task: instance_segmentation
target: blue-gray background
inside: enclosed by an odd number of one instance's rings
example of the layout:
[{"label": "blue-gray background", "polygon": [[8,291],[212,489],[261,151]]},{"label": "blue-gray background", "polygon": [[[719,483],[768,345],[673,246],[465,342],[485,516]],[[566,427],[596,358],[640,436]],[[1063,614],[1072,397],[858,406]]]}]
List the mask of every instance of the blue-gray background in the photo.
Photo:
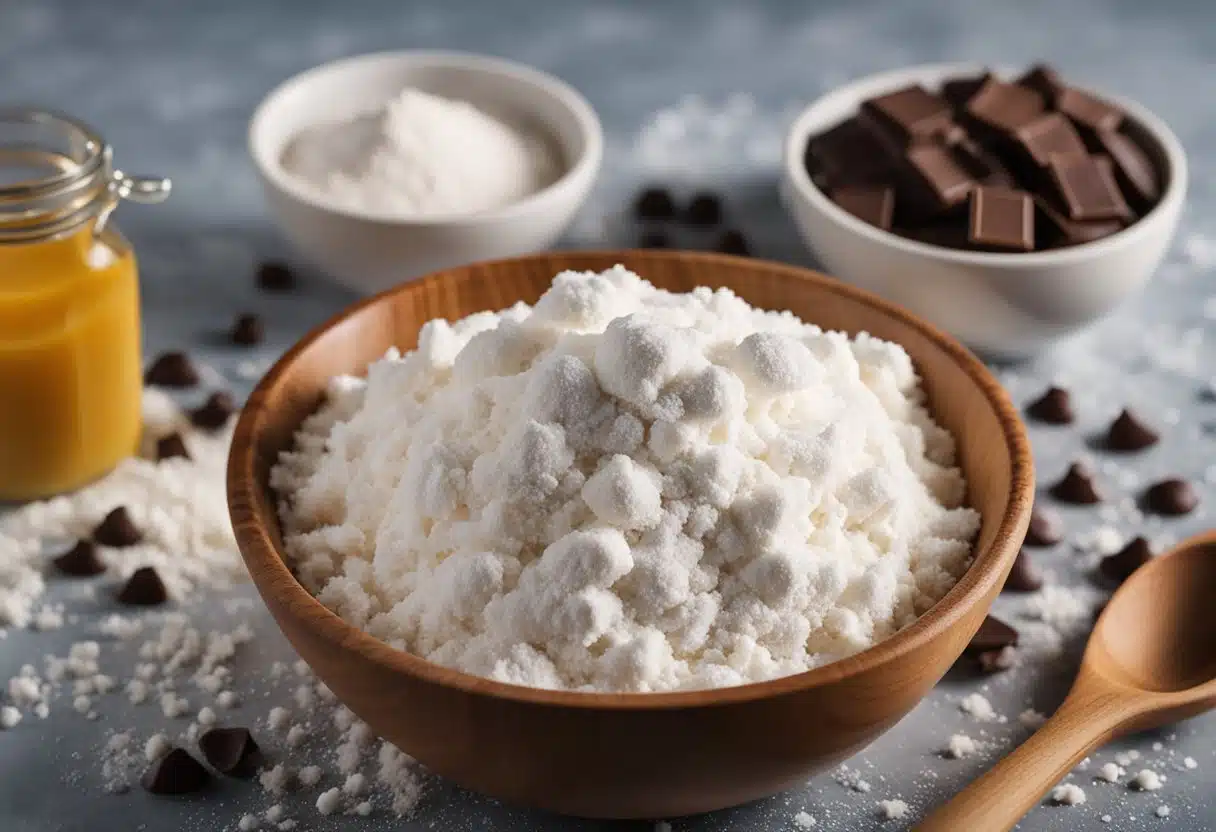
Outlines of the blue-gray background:
[{"label": "blue-gray background", "polygon": [[[695,2],[582,3],[554,0],[484,2],[160,0],[0,0],[0,103],[29,103],[62,109],[94,123],[113,144],[121,167],[173,177],[175,196],[162,207],[124,209],[120,221],[142,258],[147,351],[187,346],[225,374],[238,392],[248,388],[234,370],[250,354],[224,346],[221,334],[237,310],[256,310],[267,318],[270,339],[255,355],[269,360],[307,328],[341,308],[351,297],[311,274],[298,295],[274,298],[252,292],[249,274],[257,259],[288,254],[267,217],[243,141],[248,116],[268,89],[299,70],[345,55],[396,48],[453,48],[511,57],[558,74],[583,91],[601,114],[608,140],[604,177],[568,242],[627,244],[631,233],[611,220],[636,183],[655,178],[719,187],[762,256],[811,264],[774,198],[775,144],[791,109],[849,77],[909,63],[957,59],[1017,65],[1047,57],[1071,78],[1138,99],[1171,123],[1191,154],[1192,189],[1178,244],[1149,291],[1111,320],[1030,365],[999,368],[1010,391],[1023,400],[1054,378],[1075,386],[1085,427],[1098,428],[1123,404],[1135,404],[1157,423],[1173,423],[1167,441],[1132,466],[1146,477],[1176,472],[1202,481],[1215,449],[1211,328],[1216,225],[1216,129],[1211,92],[1216,69],[1216,5],[1203,2],[973,2]],[[868,795],[849,791],[825,774],[801,789],[746,808],[673,822],[676,830],[780,830],[803,808],[826,830],[902,827],[877,818],[876,800],[899,796],[918,814],[952,792],[1027,734],[1015,717],[1027,705],[1049,712],[1063,695],[1083,634],[1070,640],[1064,659],[1027,667],[989,681],[985,693],[1011,722],[982,727],[958,711],[955,701],[984,681],[949,677],[917,711],[852,763],[874,787]],[[110,702],[98,723],[87,722],[61,701],[48,721],[29,720],[0,736],[0,830],[232,829],[242,812],[260,810],[270,802],[255,788],[229,784],[205,802],[158,801],[139,791],[116,797],[102,792],[96,753],[107,731],[133,726],[146,736],[160,718]],[[1090,798],[1081,808],[1038,807],[1022,825],[1027,829],[1216,829],[1216,722],[1210,717],[1116,746],[1139,749],[1170,775],[1163,791],[1142,795],[1073,774]],[[642,830],[647,825],[587,823],[512,810],[439,783],[414,821],[321,819],[303,795],[290,802],[301,829]],[[698,93],[712,110],[740,92],[754,101],[754,117],[735,152],[718,148],[691,172],[666,170],[647,125],[654,113]],[[47,652],[61,652],[87,629],[88,620],[53,634],[16,633],[0,643],[0,679]],[[1082,432],[1034,429],[1041,481],[1056,478],[1067,459],[1082,451]],[[1093,558],[1063,546],[1043,559],[1061,581],[1083,583]],[[984,757],[945,762],[935,752],[957,730],[984,738],[993,750]],[[290,653],[266,616],[254,622],[263,635],[246,665],[253,669]],[[1208,522],[1200,515],[1147,528],[1157,538],[1180,536]],[[1092,511],[1067,513],[1070,531],[1081,535],[1099,524]],[[250,716],[261,715],[280,693],[268,688]],[[1171,765],[1188,753],[1200,767],[1184,774]],[[1160,804],[1172,809],[1167,821],[1153,814]],[[1143,531],[1114,518],[1121,533]]]}]

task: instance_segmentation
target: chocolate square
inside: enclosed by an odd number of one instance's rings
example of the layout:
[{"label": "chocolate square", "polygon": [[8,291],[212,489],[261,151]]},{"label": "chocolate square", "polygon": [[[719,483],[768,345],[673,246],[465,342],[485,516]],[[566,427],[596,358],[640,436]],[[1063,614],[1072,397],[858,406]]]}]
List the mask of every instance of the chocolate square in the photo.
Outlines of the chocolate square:
[{"label": "chocolate square", "polygon": [[986,71],[974,77],[949,79],[942,83],[940,95],[952,106],[956,109],[963,109],[967,103],[983,86],[993,76],[990,71]]},{"label": "chocolate square", "polygon": [[880,137],[895,149],[902,149],[915,142],[927,140],[946,131],[952,125],[952,111],[946,100],[929,92],[919,85],[913,85],[863,102],[859,118],[871,126]]},{"label": "chocolate square", "polygon": [[978,249],[993,251],[1016,252],[1033,251],[1035,246],[1034,223],[1034,204],[1030,195],[1022,191],[1000,187],[978,186],[971,191],[968,236],[969,243]]},{"label": "chocolate square", "polygon": [[1060,94],[1057,100],[1057,109],[1070,118],[1091,145],[1098,132],[1117,130],[1123,118],[1123,111],[1111,104],[1088,93],[1068,86]]},{"label": "chocolate square", "polygon": [[915,216],[929,217],[963,205],[975,182],[974,178],[961,163],[954,149],[936,142],[911,146],[905,158],[906,166],[903,170],[903,179],[910,202],[911,213]]},{"label": "chocolate square", "polygon": [[1044,98],[1036,91],[1019,85],[1006,83],[994,78],[988,80],[966,105],[966,114],[981,127],[1007,136],[1037,117],[1045,110]]},{"label": "chocolate square", "polygon": [[1086,148],[1080,136],[1067,118],[1060,113],[1048,112],[1025,124],[1016,130],[1014,134],[1020,148],[1036,167],[1047,167],[1051,154],[1086,154]]},{"label": "chocolate square", "polygon": [[836,189],[831,194],[831,198],[837,205],[865,222],[885,230],[891,230],[894,213],[895,191],[890,185],[865,185],[861,186],[848,186]]},{"label": "chocolate square", "polygon": [[1114,176],[1112,163],[1109,158],[1079,154],[1067,155],[1056,154],[1050,157],[1048,171],[1057,201],[1065,208],[1068,218],[1075,221],[1130,219],[1131,212],[1119,189]]},{"label": "chocolate square", "polygon": [[1045,64],[1036,64],[1015,81],[1019,85],[1034,90],[1041,95],[1048,106],[1055,106],[1059,94],[1067,87],[1055,69]]},{"label": "chocolate square", "polygon": [[805,160],[808,171],[818,186],[829,188],[889,181],[892,175],[893,161],[888,151],[856,118],[845,121],[808,142]]},{"label": "chocolate square", "polygon": [[1114,173],[1126,199],[1140,211],[1147,211],[1161,196],[1161,183],[1156,168],[1142,148],[1124,134],[1112,131],[1099,131],[1097,135],[1098,142],[1114,164]]},{"label": "chocolate square", "polygon": [[1035,196],[1036,218],[1036,249],[1041,250],[1076,245],[1100,239],[1117,232],[1124,227],[1124,223],[1118,219],[1081,222],[1071,220],[1059,211],[1046,198]]}]

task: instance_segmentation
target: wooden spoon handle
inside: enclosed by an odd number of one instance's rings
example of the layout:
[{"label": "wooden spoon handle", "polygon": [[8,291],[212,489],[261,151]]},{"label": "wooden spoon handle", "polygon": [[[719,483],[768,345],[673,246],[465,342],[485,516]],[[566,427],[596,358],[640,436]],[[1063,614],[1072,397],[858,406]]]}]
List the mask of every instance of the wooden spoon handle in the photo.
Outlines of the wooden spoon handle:
[{"label": "wooden spoon handle", "polygon": [[1109,740],[1128,715],[1123,699],[1116,694],[1101,691],[1089,692],[1075,688],[1052,718],[1017,749],[944,805],[931,812],[916,829],[920,832],[953,832],[982,829],[991,832],[1010,829],[1091,750]]}]

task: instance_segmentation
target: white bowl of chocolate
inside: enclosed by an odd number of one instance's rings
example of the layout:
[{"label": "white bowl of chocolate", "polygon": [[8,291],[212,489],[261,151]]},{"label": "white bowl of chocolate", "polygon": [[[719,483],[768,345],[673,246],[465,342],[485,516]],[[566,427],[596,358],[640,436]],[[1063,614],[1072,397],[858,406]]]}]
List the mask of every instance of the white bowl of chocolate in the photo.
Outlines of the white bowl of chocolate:
[{"label": "white bowl of chocolate", "polygon": [[1136,103],[1069,85],[1050,68],[1039,66],[1021,74],[998,75],[972,65],[924,65],[872,76],[845,85],[815,101],[795,121],[786,140],[782,196],[804,238],[828,271],[894,300],[988,354],[1024,356],[1103,317],[1147,281],[1160,262],[1175,231],[1187,184],[1187,163],[1180,142],[1162,121]]}]

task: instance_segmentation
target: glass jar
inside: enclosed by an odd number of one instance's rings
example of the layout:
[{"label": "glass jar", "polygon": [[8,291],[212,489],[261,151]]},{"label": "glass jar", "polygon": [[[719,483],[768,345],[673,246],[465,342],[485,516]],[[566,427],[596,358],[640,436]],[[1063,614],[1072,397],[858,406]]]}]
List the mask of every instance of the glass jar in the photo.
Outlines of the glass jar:
[{"label": "glass jar", "polygon": [[106,473],[122,458],[136,452],[141,426],[141,363],[139,297],[135,254],[109,218],[120,199],[158,203],[169,194],[168,180],[132,178],[112,168],[110,147],[90,128],[61,114],[25,109],[0,109],[0,499],[21,500],[47,496],[76,488]]}]

